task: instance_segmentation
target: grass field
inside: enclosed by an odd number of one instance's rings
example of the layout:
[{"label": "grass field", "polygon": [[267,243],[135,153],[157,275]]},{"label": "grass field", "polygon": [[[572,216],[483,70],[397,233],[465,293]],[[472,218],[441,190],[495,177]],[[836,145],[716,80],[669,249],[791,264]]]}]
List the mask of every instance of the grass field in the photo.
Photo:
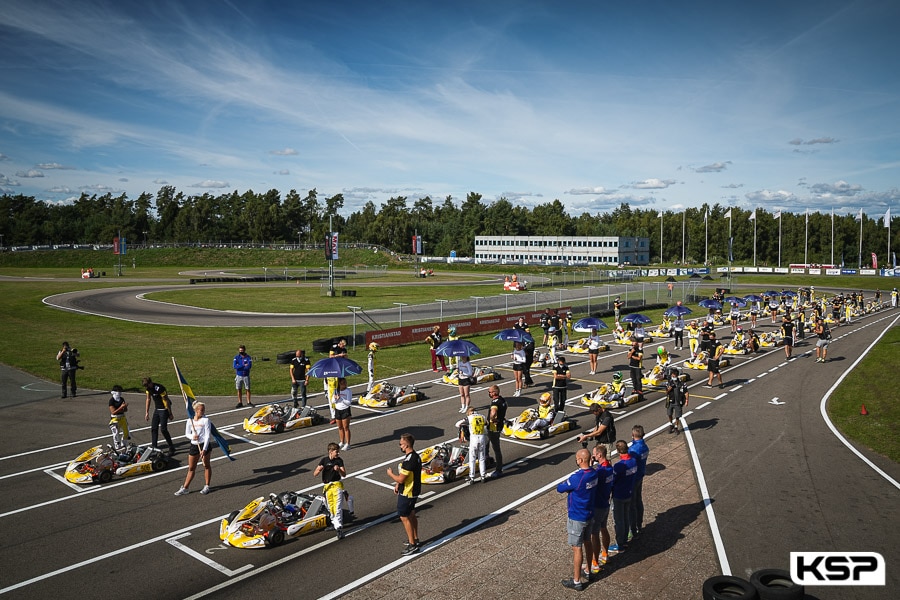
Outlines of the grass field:
[{"label": "grass field", "polygon": [[[238,344],[244,343],[254,358],[254,393],[264,395],[288,394],[289,386],[288,366],[275,364],[277,353],[305,347],[313,360],[321,356],[311,352],[312,340],[350,334],[347,326],[285,328],[199,328],[146,325],[60,311],[43,305],[42,299],[50,295],[79,289],[137,284],[134,279],[151,283],[185,281],[182,271],[198,269],[198,265],[176,266],[155,263],[145,254],[145,266],[126,271],[127,282],[111,276],[86,282],[76,279],[79,270],[57,263],[44,268],[10,264],[8,252],[0,263],[0,274],[18,279],[1,280],[0,334],[6,342],[0,346],[0,362],[55,382],[59,374],[54,356],[64,339],[80,350],[85,370],[78,373],[80,388],[107,389],[116,383],[131,391],[138,391],[141,377],[149,375],[171,388],[175,386],[171,357],[176,357],[182,370],[199,395],[233,395],[232,359]],[[838,389],[829,404],[829,412],[842,430],[860,443],[896,461],[900,460],[900,408],[895,400],[900,378],[900,331],[894,327]],[[322,298],[318,287],[290,286],[224,290],[185,285],[185,290],[154,294],[152,298],[212,308],[241,308],[262,312],[326,312],[330,309],[346,311],[346,298]],[[437,276],[426,286],[391,286],[389,282],[409,278],[402,271],[381,275],[385,287],[358,286],[354,303],[369,308],[388,306],[397,301],[412,303],[501,293],[493,283],[485,292],[473,285],[448,285],[461,279],[458,275],[446,278],[439,268]],[[844,289],[884,289],[886,299],[893,281],[873,278],[795,278],[781,280],[768,276],[740,277],[740,284],[758,283],[760,290],[801,285],[834,286],[839,282]],[[389,378],[402,373],[430,368],[428,348],[424,343],[394,348],[383,348],[378,355],[378,379]],[[509,352],[509,344],[484,335],[468,338],[480,346],[484,355]],[[260,264],[269,254],[242,255],[243,264]],[[359,346],[350,356],[363,363],[365,350]],[[716,280],[704,282],[706,293],[723,284]],[[645,313],[658,324],[662,311],[649,311]],[[865,403],[870,415],[859,416],[861,403]],[[483,277],[484,270],[472,274],[474,283]],[[362,381],[361,375],[350,382]]]}]

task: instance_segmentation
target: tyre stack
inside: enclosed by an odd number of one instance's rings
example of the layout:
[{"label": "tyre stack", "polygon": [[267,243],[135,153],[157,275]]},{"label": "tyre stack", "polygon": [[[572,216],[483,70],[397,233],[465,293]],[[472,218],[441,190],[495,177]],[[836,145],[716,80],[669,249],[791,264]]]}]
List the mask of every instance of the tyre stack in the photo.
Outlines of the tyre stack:
[{"label": "tyre stack", "polygon": [[748,581],[739,577],[722,575],[709,578],[703,583],[702,594],[703,600],[802,600],[806,596],[804,586],[794,583],[791,578],[789,572],[778,569],[762,569],[753,573]]}]

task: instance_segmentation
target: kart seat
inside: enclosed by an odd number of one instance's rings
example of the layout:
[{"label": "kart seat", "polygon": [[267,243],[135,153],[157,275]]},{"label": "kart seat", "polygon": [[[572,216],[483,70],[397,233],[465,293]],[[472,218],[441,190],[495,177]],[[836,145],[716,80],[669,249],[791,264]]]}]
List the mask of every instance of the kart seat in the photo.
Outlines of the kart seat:
[{"label": "kart seat", "polygon": [[305,517],[309,517],[316,516],[320,511],[324,505],[323,499],[321,497],[317,497],[312,500],[310,504],[306,510]]},{"label": "kart seat", "polygon": [[556,425],[564,421],[566,417],[565,412],[561,411],[560,411],[555,414],[554,418],[551,423],[551,426]]}]

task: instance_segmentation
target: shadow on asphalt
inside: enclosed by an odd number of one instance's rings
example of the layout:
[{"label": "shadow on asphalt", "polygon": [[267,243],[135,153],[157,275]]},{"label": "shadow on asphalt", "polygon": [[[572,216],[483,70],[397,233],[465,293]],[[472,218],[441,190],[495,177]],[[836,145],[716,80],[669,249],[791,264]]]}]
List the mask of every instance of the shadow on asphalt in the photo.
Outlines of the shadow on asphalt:
[{"label": "shadow on asphalt", "polygon": [[[229,484],[217,485],[213,486],[218,489],[225,489],[233,487],[238,488],[248,487],[252,489],[259,487],[271,487],[271,484],[284,478],[305,473],[311,473],[313,469],[303,466],[314,462],[317,464],[321,457],[315,457],[281,465],[273,465],[253,470],[254,476],[248,479],[242,479]],[[198,473],[202,472],[198,467]]]},{"label": "shadow on asphalt", "polygon": [[695,421],[690,422],[690,430],[711,429],[718,425],[719,419],[717,418],[710,419],[706,419]]}]

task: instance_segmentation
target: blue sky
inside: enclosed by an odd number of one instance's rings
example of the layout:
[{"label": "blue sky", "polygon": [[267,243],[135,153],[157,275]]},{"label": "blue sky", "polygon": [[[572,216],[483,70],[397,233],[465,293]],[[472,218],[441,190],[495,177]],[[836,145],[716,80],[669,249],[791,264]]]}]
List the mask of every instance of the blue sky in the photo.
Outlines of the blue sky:
[{"label": "blue sky", "polygon": [[0,20],[0,191],[67,203],[81,193],[137,196],[171,184],[186,194],[317,189],[321,198],[343,192],[346,215],[370,200],[378,206],[391,196],[463,200],[469,191],[530,206],[560,200],[573,215],[608,211],[627,201],[632,207],[674,211],[707,203],[763,210],[865,212],[875,218],[900,199],[900,35],[900,4],[896,0],[756,2],[683,1],[301,2],[4,0]]}]

